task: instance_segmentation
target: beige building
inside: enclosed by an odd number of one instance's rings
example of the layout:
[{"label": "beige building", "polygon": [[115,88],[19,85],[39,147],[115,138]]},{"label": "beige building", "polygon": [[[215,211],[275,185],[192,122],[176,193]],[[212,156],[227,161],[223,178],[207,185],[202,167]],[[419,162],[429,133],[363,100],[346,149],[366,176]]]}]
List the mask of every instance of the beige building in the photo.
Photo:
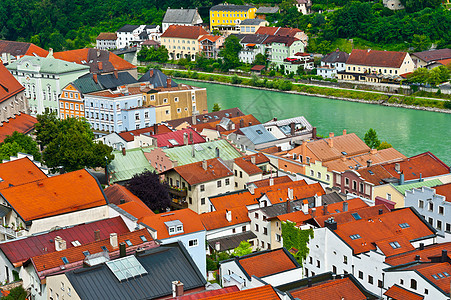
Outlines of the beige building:
[{"label": "beige building", "polygon": [[246,19],[241,22],[239,28],[240,26],[240,33],[245,34],[255,34],[258,30],[260,27],[265,26],[269,26],[269,25],[268,21],[260,19],[256,18],[258,19]]},{"label": "beige building", "polygon": [[198,26],[189,26],[171,25],[161,36],[161,45],[166,47],[168,50],[170,59],[177,60],[181,58],[185,58],[195,60],[196,54],[200,53],[199,41],[200,37],[208,34],[202,27]]}]

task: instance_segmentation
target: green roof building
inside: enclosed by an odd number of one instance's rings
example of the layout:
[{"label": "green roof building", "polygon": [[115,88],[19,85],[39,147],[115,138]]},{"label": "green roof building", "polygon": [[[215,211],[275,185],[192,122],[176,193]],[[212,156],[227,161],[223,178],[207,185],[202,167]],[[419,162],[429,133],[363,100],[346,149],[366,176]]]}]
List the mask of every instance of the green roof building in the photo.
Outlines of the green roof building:
[{"label": "green roof building", "polygon": [[151,171],[155,171],[145,156],[143,150],[140,148],[131,149],[122,151],[114,151],[113,153],[115,157],[113,161],[108,166],[108,173],[110,177],[110,184],[117,183],[123,183],[131,179],[134,175],[142,173],[147,170]]}]

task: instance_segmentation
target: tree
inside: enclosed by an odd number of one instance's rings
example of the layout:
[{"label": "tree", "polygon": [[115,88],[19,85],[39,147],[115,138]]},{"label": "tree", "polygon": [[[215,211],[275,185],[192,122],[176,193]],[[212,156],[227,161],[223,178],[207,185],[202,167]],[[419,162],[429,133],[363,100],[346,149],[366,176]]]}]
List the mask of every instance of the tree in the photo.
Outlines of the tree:
[{"label": "tree", "polygon": [[22,152],[24,150],[23,149],[20,145],[15,142],[11,142],[13,143],[2,143],[0,146],[0,159],[3,160],[9,160],[11,156],[16,156],[18,152]]},{"label": "tree", "polygon": [[235,248],[233,252],[233,255],[238,257],[241,256],[243,256],[252,253],[252,247],[249,242],[245,241],[241,241],[238,247]]},{"label": "tree", "polygon": [[[41,159],[41,154],[38,147],[37,143],[29,136],[19,132],[15,131],[11,136],[7,136],[4,140],[4,142],[0,144],[0,147],[4,145],[4,144],[15,143],[21,148],[20,152],[21,152],[32,155],[35,160],[40,161]],[[13,155],[17,155],[17,152],[16,154]]]},{"label": "tree", "polygon": [[216,112],[221,110],[221,106],[217,103],[214,103],[212,110],[212,112]]},{"label": "tree", "polygon": [[386,141],[385,141],[381,142],[381,143],[377,149],[377,150],[381,150],[389,148],[393,148],[391,147],[393,146]]},{"label": "tree", "polygon": [[138,52],[137,57],[139,61],[144,61],[159,62],[163,63],[168,61],[169,56],[168,51],[164,46],[158,47],[159,48],[143,46],[141,50]]},{"label": "tree", "polygon": [[171,201],[168,190],[168,185],[161,182],[157,173],[150,171],[146,171],[142,173],[134,175],[127,185],[128,189],[136,196],[146,204],[149,208],[153,210],[157,210],[161,211],[166,209],[170,205]]},{"label": "tree", "polygon": [[3,297],[2,298],[2,299],[7,300],[25,300],[27,296],[27,293],[21,285],[10,290],[10,292],[7,296]]},{"label": "tree", "polygon": [[223,64],[223,69],[226,70],[232,69],[237,67],[240,65],[239,56],[238,57],[240,50],[241,52],[242,47],[239,40],[236,36],[231,35],[225,39],[224,45],[223,49],[219,52],[219,57],[220,55],[223,59],[224,63]]},{"label": "tree", "polygon": [[415,34],[414,33],[412,41],[412,45],[415,49],[417,51],[423,51],[428,50],[431,46],[431,41],[429,37],[425,35],[421,35]]},{"label": "tree", "polygon": [[370,128],[365,134],[364,139],[365,143],[372,149],[377,149],[380,145],[381,144],[380,140],[379,140],[376,132],[374,129]]},{"label": "tree", "polygon": [[89,168],[102,167],[111,162],[114,157],[112,153],[112,148],[100,142],[93,142],[94,136],[89,124],[84,120],[72,118],[61,120],[57,119],[55,113],[47,112],[37,117],[39,122],[36,126],[36,137],[39,144],[44,148],[43,155],[43,160],[53,173],[62,170],[68,172],[78,170],[87,167]]},{"label": "tree", "polygon": [[266,58],[263,54],[259,53],[255,56],[255,59],[253,63],[253,65],[261,65],[265,66],[266,64]]},{"label": "tree", "polygon": [[297,261],[302,265],[309,252],[307,244],[310,239],[314,237],[313,229],[302,230],[296,227],[296,223],[289,221],[285,222],[282,222],[282,229],[283,247],[289,250],[293,248],[297,250],[296,254],[294,255]]}]

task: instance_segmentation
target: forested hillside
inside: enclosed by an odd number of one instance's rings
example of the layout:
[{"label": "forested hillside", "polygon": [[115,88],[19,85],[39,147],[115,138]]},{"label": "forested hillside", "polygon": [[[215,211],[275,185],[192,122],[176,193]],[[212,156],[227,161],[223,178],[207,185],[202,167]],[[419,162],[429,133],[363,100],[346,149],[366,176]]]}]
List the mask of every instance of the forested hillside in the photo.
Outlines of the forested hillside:
[{"label": "forested hillside", "polygon": [[[337,39],[355,39],[367,45],[372,43],[378,45],[374,48],[402,49],[412,47],[416,49],[423,49],[434,43],[441,47],[449,47],[451,43],[451,12],[440,5],[440,0],[401,0],[406,6],[406,10],[394,12],[383,7],[382,1],[313,0],[315,13],[305,16],[299,14],[293,6],[294,0],[252,0],[248,1],[238,0],[230,0],[226,2],[237,4],[247,3],[271,5],[278,4],[281,8],[281,13],[268,19],[273,25],[297,27],[312,35],[309,51],[327,52],[337,45]],[[81,48],[90,45],[99,33],[105,31],[114,31],[126,23],[135,24],[161,24],[166,8],[198,7],[204,21],[208,22],[208,10],[213,5],[224,2],[219,0],[102,0],[30,0],[26,1],[12,0],[0,0],[0,38],[9,40],[30,41],[44,48],[52,47],[56,50]]]}]

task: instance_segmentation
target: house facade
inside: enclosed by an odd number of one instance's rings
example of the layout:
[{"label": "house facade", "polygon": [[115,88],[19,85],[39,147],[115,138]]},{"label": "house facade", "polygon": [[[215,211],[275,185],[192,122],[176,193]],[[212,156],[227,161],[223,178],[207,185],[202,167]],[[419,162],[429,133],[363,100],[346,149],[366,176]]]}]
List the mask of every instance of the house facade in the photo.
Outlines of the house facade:
[{"label": "house facade", "polygon": [[311,13],[312,1],[313,0],[296,0],[295,3],[296,9],[297,7],[298,12],[303,13],[301,14],[306,15]]},{"label": "house facade", "polygon": [[0,124],[15,116],[21,113],[29,113],[28,99],[25,94],[25,89],[11,73],[5,68],[3,64],[0,64],[0,71],[1,83],[3,87],[0,91]]},{"label": "house facade", "polygon": [[76,86],[71,83],[63,88],[61,93],[59,96],[59,115],[60,119],[66,119],[70,117],[81,118],[85,116],[84,102],[83,98],[83,94],[78,90]]},{"label": "house facade", "polygon": [[349,55],[348,53],[337,50],[330,53],[321,59],[321,65],[317,69],[317,74],[322,76],[325,78],[335,78],[337,73],[338,72],[347,70],[345,65]]},{"label": "house facade", "polygon": [[256,19],[256,14],[257,8],[251,5],[240,5],[224,4],[220,4],[214,6],[210,8],[210,30],[217,29],[222,30],[227,29],[232,30],[236,30],[236,28],[243,20],[248,19]]},{"label": "house facade", "polygon": [[223,36],[208,35],[204,35],[199,39],[200,49],[201,53],[207,58],[213,59],[217,59],[221,47],[223,46],[225,39]]},{"label": "house facade", "polygon": [[117,33],[106,32],[102,32],[97,36],[96,41],[96,48],[102,50],[111,50],[116,49],[117,45]]},{"label": "house facade", "polygon": [[239,30],[241,34],[255,34],[258,30],[260,27],[269,25],[268,21],[257,18],[255,19],[246,19],[242,21],[241,22],[239,26],[240,30]]},{"label": "house facade", "polygon": [[162,23],[162,32],[164,33],[171,25],[190,26],[200,25],[203,21],[199,14],[197,9],[176,9],[168,8],[164,16]]},{"label": "house facade", "polygon": [[203,35],[209,34],[200,26],[189,26],[171,25],[161,36],[161,45],[167,47],[169,54],[169,58],[177,60],[181,58],[190,58],[191,60],[195,60],[196,54],[200,53],[199,40]]},{"label": "house facade", "polygon": [[119,49],[123,49],[142,42],[143,41],[152,39],[157,41],[160,34],[160,25],[131,25],[127,24],[117,30],[116,35],[117,33],[116,48]]}]

